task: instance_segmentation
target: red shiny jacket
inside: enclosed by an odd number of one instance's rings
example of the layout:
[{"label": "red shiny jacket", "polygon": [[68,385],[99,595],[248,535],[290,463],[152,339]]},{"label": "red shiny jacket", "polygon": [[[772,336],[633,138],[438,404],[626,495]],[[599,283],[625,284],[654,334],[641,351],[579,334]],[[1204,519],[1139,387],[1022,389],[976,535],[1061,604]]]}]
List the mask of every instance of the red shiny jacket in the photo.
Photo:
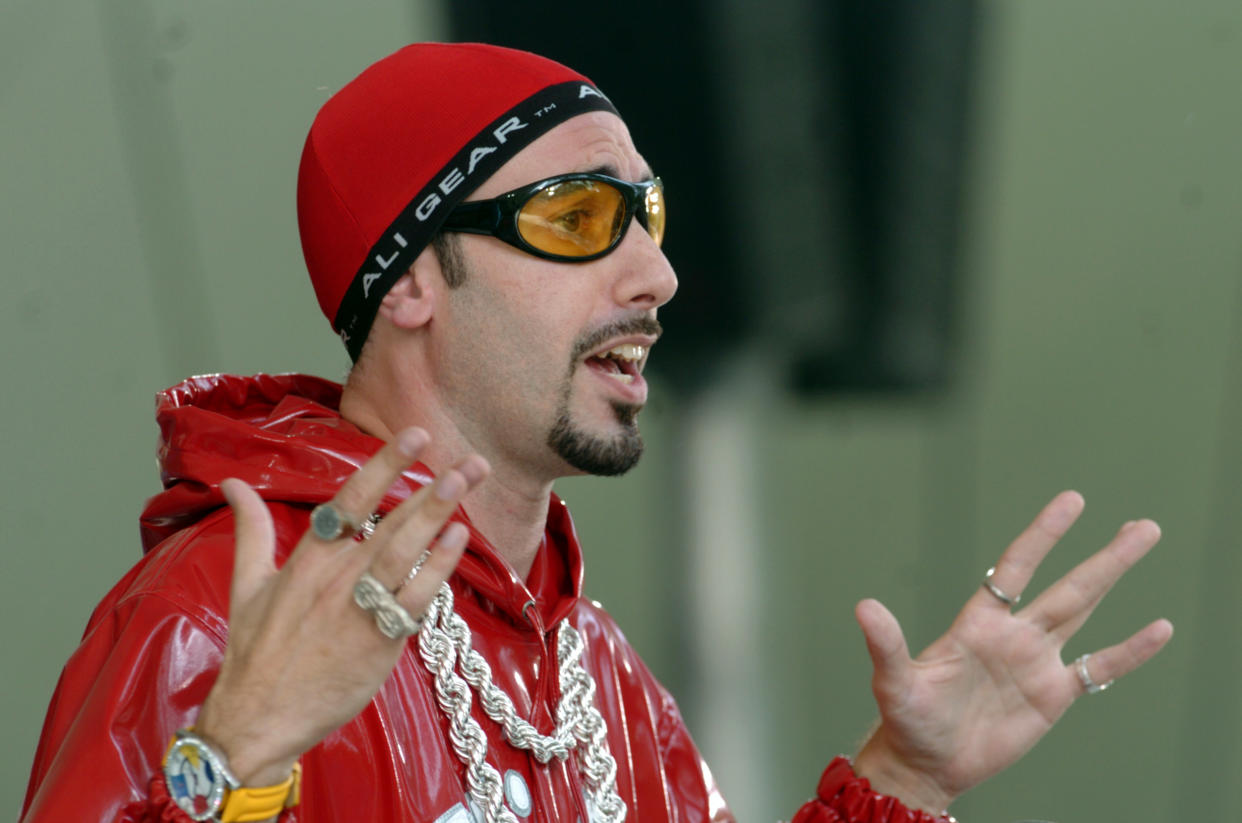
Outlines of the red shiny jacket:
[{"label": "red shiny jacket", "polygon": [[[158,395],[163,492],[150,499],[142,516],[143,557],[98,605],[52,696],[21,817],[25,822],[189,820],[169,801],[160,775],[159,762],[174,730],[190,725],[216,677],[227,635],[227,608],[233,552],[233,522],[217,486],[224,477],[241,477],[268,501],[276,525],[278,562],[283,562],[306,528],[309,509],[332,496],[343,481],[382,444],[339,417],[340,386],[311,376],[194,377]],[[729,821],[733,819],[675,706],[603,609],[581,597],[582,563],[579,545],[565,505],[552,497],[544,540],[527,581],[520,580],[473,527],[469,547],[452,580],[457,610],[471,627],[474,642],[521,715],[546,732],[559,696],[553,641],[557,624],[566,619],[584,636],[584,663],[594,679],[628,821]],[[282,815],[282,821],[466,821],[464,769],[447,739],[447,721],[436,703],[433,683],[411,642],[387,682],[362,712],[303,756],[302,802]],[[543,764],[509,745],[475,701],[474,714],[491,741],[488,758],[526,800],[529,821],[589,821],[581,782],[572,762]],[[873,792],[838,758],[824,775],[817,798],[802,808],[795,822],[931,820]],[[379,510],[386,511],[430,479],[425,469],[415,466],[389,492]]]}]

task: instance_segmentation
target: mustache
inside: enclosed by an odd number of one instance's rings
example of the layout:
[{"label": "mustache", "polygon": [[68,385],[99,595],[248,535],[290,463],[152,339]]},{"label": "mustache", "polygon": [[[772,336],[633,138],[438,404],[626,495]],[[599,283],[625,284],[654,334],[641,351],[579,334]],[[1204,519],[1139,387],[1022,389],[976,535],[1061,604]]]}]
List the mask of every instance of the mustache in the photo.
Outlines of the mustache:
[{"label": "mustache", "polygon": [[655,318],[648,315],[639,315],[610,323],[580,337],[575,343],[570,362],[575,362],[612,338],[633,334],[644,334],[659,337],[662,333],[662,326]]}]

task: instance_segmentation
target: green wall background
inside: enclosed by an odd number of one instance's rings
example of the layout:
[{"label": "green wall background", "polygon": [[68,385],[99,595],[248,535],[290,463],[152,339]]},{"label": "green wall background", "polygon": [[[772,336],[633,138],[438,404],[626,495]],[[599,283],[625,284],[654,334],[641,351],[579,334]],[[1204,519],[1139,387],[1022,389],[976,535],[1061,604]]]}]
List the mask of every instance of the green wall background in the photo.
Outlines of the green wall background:
[{"label": "green wall background", "polygon": [[[879,596],[902,621],[913,648],[933,640],[1008,541],[1059,488],[1076,487],[1088,498],[1088,512],[1033,585],[1049,582],[1134,516],[1156,517],[1165,540],[1113,593],[1065,656],[1107,645],[1158,615],[1172,618],[1178,634],[1158,660],[1105,695],[1079,703],[1025,761],[966,796],[954,810],[963,821],[1235,819],[1242,804],[1242,728],[1238,535],[1242,530],[1242,6],[1222,0],[1185,2],[985,3],[963,298],[966,352],[952,390],[925,399],[800,402],[768,391],[749,365],[717,397],[738,407],[764,541],[755,550],[757,654],[736,663],[764,687],[747,718],[703,715],[680,642],[699,605],[670,575],[682,436],[704,411],[681,407],[666,390],[644,415],[652,457],[627,478],[563,483],[589,552],[588,592],[608,605],[659,674],[690,689],[679,696],[725,788],[745,821],[789,817],[832,753],[851,750],[872,719],[867,657],[850,610],[861,596]],[[0,10],[0,233],[6,299],[0,401],[3,436],[0,713],[0,810],[17,815],[45,704],[94,604],[137,556],[135,513],[156,487],[151,394],[191,373],[299,370],[340,377],[347,363],[304,284],[293,209],[294,174],[306,126],[327,94],[376,56],[443,31],[436,6],[376,0],[349,3],[10,0]]]}]

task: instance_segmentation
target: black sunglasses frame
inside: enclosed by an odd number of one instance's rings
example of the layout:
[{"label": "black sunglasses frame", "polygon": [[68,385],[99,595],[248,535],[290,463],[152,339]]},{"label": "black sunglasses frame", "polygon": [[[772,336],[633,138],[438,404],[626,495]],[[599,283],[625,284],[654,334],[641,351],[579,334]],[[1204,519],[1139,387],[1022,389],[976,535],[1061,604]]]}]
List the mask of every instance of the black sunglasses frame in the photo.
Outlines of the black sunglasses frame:
[{"label": "black sunglasses frame", "polygon": [[[492,236],[536,257],[562,262],[588,262],[608,255],[622,242],[635,216],[645,231],[650,232],[645,202],[649,191],[654,187],[663,192],[663,183],[658,177],[639,183],[633,183],[598,173],[585,172],[564,174],[531,183],[487,200],[462,202],[450,212],[440,230],[446,232],[457,232]],[[587,180],[603,183],[617,190],[622,196],[625,212],[620,231],[606,248],[593,254],[578,256],[557,254],[539,249],[528,242],[522,237],[517,227],[518,214],[531,198],[547,187],[565,182]]]}]

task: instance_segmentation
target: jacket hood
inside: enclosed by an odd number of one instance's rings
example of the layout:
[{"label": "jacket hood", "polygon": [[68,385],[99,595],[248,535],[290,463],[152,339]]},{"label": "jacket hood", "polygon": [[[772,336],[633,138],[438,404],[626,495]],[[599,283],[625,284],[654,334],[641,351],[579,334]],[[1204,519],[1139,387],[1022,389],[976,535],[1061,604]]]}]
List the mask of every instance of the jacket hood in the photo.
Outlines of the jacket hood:
[{"label": "jacket hood", "polygon": [[[150,551],[163,540],[226,504],[219,487],[220,481],[233,476],[250,484],[269,504],[280,503],[308,509],[331,498],[347,478],[384,444],[339,416],[341,385],[309,375],[259,375],[248,377],[217,375],[192,377],[156,395],[156,416],[160,429],[158,457],[164,491],[149,499],[140,519],[143,551]],[[472,524],[461,507],[453,517],[469,526],[471,538],[456,574],[498,608],[525,623],[523,611],[535,603],[546,626],[553,626],[568,613],[581,592],[582,570],[581,550],[566,506],[552,494],[543,542],[527,580],[523,581]],[[407,470],[387,492],[377,511],[386,512],[433,479],[430,470],[420,463]]]}]

